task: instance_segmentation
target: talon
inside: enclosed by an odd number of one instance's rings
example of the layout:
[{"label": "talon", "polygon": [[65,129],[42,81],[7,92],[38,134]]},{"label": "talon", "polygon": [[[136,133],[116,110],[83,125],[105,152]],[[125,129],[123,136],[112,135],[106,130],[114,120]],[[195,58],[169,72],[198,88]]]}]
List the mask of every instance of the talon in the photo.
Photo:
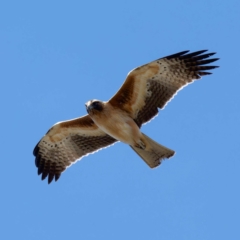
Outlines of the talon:
[{"label": "talon", "polygon": [[146,148],[146,145],[141,141],[134,146],[143,150]]}]

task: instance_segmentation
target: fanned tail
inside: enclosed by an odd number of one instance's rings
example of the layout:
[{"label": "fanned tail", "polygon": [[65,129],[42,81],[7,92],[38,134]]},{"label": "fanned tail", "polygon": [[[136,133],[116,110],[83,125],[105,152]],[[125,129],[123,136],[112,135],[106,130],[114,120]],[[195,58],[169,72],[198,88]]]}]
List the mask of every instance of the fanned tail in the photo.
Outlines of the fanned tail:
[{"label": "fanned tail", "polygon": [[144,134],[142,133],[144,143],[148,146],[144,149],[138,148],[140,147],[130,146],[130,147],[146,162],[150,168],[154,168],[160,165],[163,159],[172,157],[175,153],[174,151],[156,142]]}]

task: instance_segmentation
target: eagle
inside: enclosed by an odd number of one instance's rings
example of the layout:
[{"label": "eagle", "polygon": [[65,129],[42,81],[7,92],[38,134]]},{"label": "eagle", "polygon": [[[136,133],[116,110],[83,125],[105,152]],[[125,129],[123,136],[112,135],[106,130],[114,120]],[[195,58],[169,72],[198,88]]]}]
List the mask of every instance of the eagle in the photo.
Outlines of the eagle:
[{"label": "eagle", "polygon": [[160,165],[163,160],[172,157],[176,152],[158,143],[140,131],[142,125],[148,122],[158,114],[158,109],[163,109],[179,90],[195,80],[199,79],[203,76],[211,74],[207,71],[218,67],[206,65],[220,59],[218,58],[208,58],[216,53],[205,53],[209,50],[202,50],[191,53],[184,51],[158,59],[149,63],[136,68],[129,72],[125,81],[118,91],[109,101],[91,100],[85,104],[86,110],[88,114],[79,118],[56,123],[41,139],[34,148],[35,164],[43,181],[47,176],[50,184],[54,178],[56,182],[63,171],[84,156],[109,146],[119,141],[129,145],[145,162],[150,168],[154,168]]}]

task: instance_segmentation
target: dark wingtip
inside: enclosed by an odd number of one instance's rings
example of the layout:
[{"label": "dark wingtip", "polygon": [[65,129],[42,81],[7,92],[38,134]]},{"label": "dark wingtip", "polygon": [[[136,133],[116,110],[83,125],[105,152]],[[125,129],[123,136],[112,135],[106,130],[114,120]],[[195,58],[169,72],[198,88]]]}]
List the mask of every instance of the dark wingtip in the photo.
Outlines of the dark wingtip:
[{"label": "dark wingtip", "polygon": [[53,180],[54,178],[56,182],[57,180],[58,182],[59,177],[60,179],[61,173],[57,174],[56,174],[45,172],[40,168],[38,168],[38,175],[42,174],[41,179],[41,180],[45,180],[48,176],[48,184],[50,184]]},{"label": "dark wingtip", "polygon": [[184,50],[186,51],[182,51],[175,54],[169,55],[162,58],[165,58],[169,59],[179,57],[189,52],[189,50]]},{"label": "dark wingtip", "polygon": [[42,176],[41,179],[44,180],[48,175],[48,173],[46,172],[42,172]]},{"label": "dark wingtip", "polygon": [[205,70],[211,70],[212,69],[219,68],[219,66],[207,66],[206,65]]},{"label": "dark wingtip", "polygon": [[201,60],[197,61],[197,64],[200,65],[205,65],[216,61],[220,59],[218,58],[211,58],[213,59]]},{"label": "dark wingtip", "polygon": [[217,53],[213,52],[209,53],[205,53],[209,50],[201,50],[199,51],[198,51],[182,55],[182,56],[177,57],[178,59],[184,63],[187,70],[190,71],[195,72],[198,76],[197,80],[198,79],[202,76],[213,74],[209,72],[205,72],[203,71],[214,69],[220,67],[218,66],[208,66],[206,65],[219,60],[219,58],[208,58]]},{"label": "dark wingtip", "polygon": [[38,167],[39,167],[41,159],[39,155],[38,154],[35,158],[35,166]]},{"label": "dark wingtip", "polygon": [[198,75],[203,76],[207,75],[211,75],[213,73],[209,72],[198,72]]},{"label": "dark wingtip", "polygon": [[211,52],[213,53],[208,53],[209,56],[215,55],[217,53],[215,52]]},{"label": "dark wingtip", "polygon": [[38,167],[38,173],[37,171],[38,175],[42,174],[43,170],[41,166]]},{"label": "dark wingtip", "polygon": [[50,173],[49,172],[48,179],[48,183],[49,185],[52,181],[54,177],[54,174]]},{"label": "dark wingtip", "polygon": [[60,178],[61,174],[60,172],[59,174],[55,174],[55,181],[56,181]]},{"label": "dark wingtip", "polygon": [[37,168],[37,174],[40,175],[41,175],[41,180],[43,180],[47,178],[48,176],[48,184],[50,184],[54,178],[56,182],[60,177],[62,172],[56,171],[55,166],[53,163],[50,168],[50,162],[48,161],[42,162],[42,160],[40,156],[38,154],[35,159],[35,163]]},{"label": "dark wingtip", "polygon": [[190,53],[184,55],[179,57],[181,59],[191,58],[202,54],[203,53],[204,53],[209,50],[201,50],[199,51],[198,51]]},{"label": "dark wingtip", "polygon": [[190,52],[189,50],[183,51],[178,53],[163,57],[164,58],[170,59],[174,58],[187,59],[191,58],[198,59],[202,59],[207,58],[217,53],[215,52],[210,53],[202,54],[208,51],[206,48],[205,50],[195,51],[197,52],[188,53]]},{"label": "dark wingtip", "polygon": [[38,146],[39,142],[38,142],[34,148],[33,153],[34,157],[35,156],[38,154],[39,148]]}]

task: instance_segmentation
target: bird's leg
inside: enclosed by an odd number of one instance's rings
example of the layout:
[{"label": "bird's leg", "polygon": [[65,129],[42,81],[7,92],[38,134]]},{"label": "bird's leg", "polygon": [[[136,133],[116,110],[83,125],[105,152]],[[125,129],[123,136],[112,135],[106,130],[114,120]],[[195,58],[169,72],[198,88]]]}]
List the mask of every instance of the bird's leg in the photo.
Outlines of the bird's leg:
[{"label": "bird's leg", "polygon": [[135,148],[136,147],[143,150],[146,148],[146,145],[141,139],[138,141],[139,142],[135,144]]}]

